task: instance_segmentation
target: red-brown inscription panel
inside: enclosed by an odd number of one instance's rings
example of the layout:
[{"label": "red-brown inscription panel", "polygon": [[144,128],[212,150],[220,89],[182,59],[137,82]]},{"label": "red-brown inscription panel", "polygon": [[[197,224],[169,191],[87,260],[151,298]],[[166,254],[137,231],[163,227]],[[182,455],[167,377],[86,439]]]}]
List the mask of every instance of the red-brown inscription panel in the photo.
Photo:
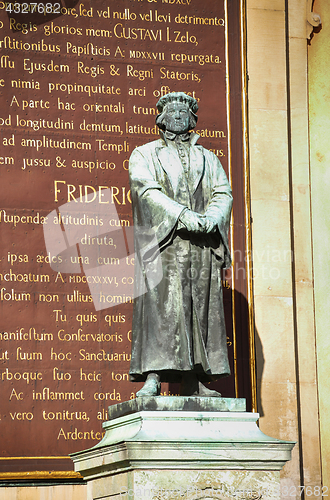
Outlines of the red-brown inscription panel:
[{"label": "red-brown inscription panel", "polygon": [[[128,381],[134,269],[131,205],[127,170],[129,156],[135,147],[159,137],[155,121],[157,99],[171,91],[183,91],[195,97],[201,105],[196,130],[201,136],[200,143],[217,155],[231,178],[235,197],[234,216],[235,248],[245,252],[244,186],[242,154],[240,20],[240,4],[234,0],[228,8],[223,0],[133,0],[101,2],[95,1],[67,5],[56,3],[0,3],[0,89],[1,199],[0,222],[1,245],[0,288],[1,327],[0,332],[2,442],[0,468],[4,472],[35,470],[71,470],[68,454],[94,445],[102,436],[102,423],[106,418],[107,406],[133,398],[140,385]],[[230,271],[224,280],[224,296],[230,360],[234,372],[234,343],[248,345],[248,321],[243,319],[238,338],[233,329],[232,279]],[[238,396],[249,397],[248,369],[243,355],[238,354],[236,374],[217,384],[224,396],[235,396],[239,392],[237,373],[245,380]],[[246,280],[237,278],[243,299],[241,310],[245,310]],[[236,134],[236,145],[229,163],[230,135]],[[163,394],[175,393],[178,388],[164,384]],[[228,124],[234,120],[238,125],[234,131]],[[233,83],[232,92],[230,99],[228,81]]]}]

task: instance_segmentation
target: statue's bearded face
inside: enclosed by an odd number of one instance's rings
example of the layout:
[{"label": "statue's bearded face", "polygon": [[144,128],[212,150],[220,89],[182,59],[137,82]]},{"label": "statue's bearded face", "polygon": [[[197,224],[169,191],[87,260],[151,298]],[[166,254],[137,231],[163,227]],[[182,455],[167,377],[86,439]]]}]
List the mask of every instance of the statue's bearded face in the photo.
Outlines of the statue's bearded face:
[{"label": "statue's bearded face", "polygon": [[189,108],[187,104],[179,102],[171,102],[166,105],[164,121],[163,121],[166,130],[176,134],[186,133],[189,129],[190,118],[189,113]]}]

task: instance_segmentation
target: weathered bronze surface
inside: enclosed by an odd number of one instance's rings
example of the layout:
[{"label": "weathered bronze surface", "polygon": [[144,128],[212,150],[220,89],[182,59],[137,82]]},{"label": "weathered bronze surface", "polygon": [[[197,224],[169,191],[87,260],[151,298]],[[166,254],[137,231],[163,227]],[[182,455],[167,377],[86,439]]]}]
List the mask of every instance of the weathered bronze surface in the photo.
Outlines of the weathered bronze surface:
[{"label": "weathered bronze surface", "polygon": [[221,280],[221,269],[229,267],[231,262],[228,246],[228,231],[232,203],[231,188],[218,158],[211,152],[197,144],[198,134],[188,132],[196,126],[198,105],[195,99],[181,92],[175,92],[162,97],[157,104],[159,113],[155,122],[161,130],[162,138],[135,149],[130,158],[129,168],[135,233],[135,249],[139,261],[136,266],[132,348],[130,375],[132,381],[146,381],[144,387],[137,393],[138,397],[160,394],[160,382],[181,382],[180,395],[220,396],[217,392],[208,389],[202,384],[230,374],[227,351]]}]

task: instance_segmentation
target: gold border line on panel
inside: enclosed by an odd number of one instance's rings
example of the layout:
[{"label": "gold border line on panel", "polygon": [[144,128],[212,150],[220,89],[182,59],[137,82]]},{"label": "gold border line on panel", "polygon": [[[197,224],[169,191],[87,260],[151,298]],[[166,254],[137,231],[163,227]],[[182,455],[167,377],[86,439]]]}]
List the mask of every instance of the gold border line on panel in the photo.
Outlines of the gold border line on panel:
[{"label": "gold border line on panel", "polygon": [[249,366],[251,386],[251,395],[252,411],[257,413],[256,371],[255,348],[255,335],[254,316],[253,293],[252,255],[251,224],[250,177],[249,159],[248,136],[248,118],[247,95],[247,70],[246,21],[246,0],[241,0],[240,4],[241,12],[240,25],[241,23],[241,54],[242,68],[241,72],[242,78],[242,113],[243,135],[244,174],[245,184],[245,217],[246,239],[246,261],[248,312],[248,319],[249,323],[248,327],[249,337]]},{"label": "gold border line on panel", "polygon": [[19,457],[0,457],[0,460],[51,460],[62,459],[60,460],[66,459],[70,459],[70,456],[35,456],[29,457],[21,456]]},{"label": "gold border line on panel", "polygon": [[65,479],[69,480],[76,479],[83,479],[79,472],[69,471],[30,471],[28,472],[12,472],[0,473],[0,481],[7,480],[15,480],[15,481],[19,480],[36,479],[40,480],[53,479]]},{"label": "gold border line on panel", "polygon": [[[232,186],[233,178],[232,174],[231,153],[231,130],[230,107],[230,91],[229,68],[229,56],[228,23],[228,0],[224,0],[225,20],[225,45],[226,67],[226,89],[227,111],[228,146],[228,173],[230,185]],[[233,341],[234,372],[235,397],[238,398],[238,386],[237,363],[237,349],[235,303],[235,285],[233,269],[235,265],[234,258],[234,215],[232,211],[230,226],[230,249],[232,257],[232,268],[231,266],[232,274],[232,317]]]},{"label": "gold border line on panel", "polygon": [[[43,479],[68,479],[66,480],[75,479],[83,479],[80,473],[72,471],[26,471],[24,472],[0,472],[0,481],[9,480]],[[9,461],[20,460],[57,460],[70,459],[70,456],[42,456],[26,457],[22,456],[20,457],[0,457],[0,461],[11,460]]]}]

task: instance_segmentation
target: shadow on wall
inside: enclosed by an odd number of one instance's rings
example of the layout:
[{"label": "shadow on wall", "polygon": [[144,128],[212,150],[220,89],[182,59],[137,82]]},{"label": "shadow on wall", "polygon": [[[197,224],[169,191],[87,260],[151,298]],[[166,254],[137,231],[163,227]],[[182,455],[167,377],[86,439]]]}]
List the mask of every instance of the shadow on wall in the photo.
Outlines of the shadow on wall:
[{"label": "shadow on wall", "polygon": [[256,368],[256,386],[257,406],[257,410],[261,417],[265,416],[264,415],[262,404],[261,389],[261,384],[264,367],[264,359],[262,343],[257,330],[255,326],[255,346]]}]

